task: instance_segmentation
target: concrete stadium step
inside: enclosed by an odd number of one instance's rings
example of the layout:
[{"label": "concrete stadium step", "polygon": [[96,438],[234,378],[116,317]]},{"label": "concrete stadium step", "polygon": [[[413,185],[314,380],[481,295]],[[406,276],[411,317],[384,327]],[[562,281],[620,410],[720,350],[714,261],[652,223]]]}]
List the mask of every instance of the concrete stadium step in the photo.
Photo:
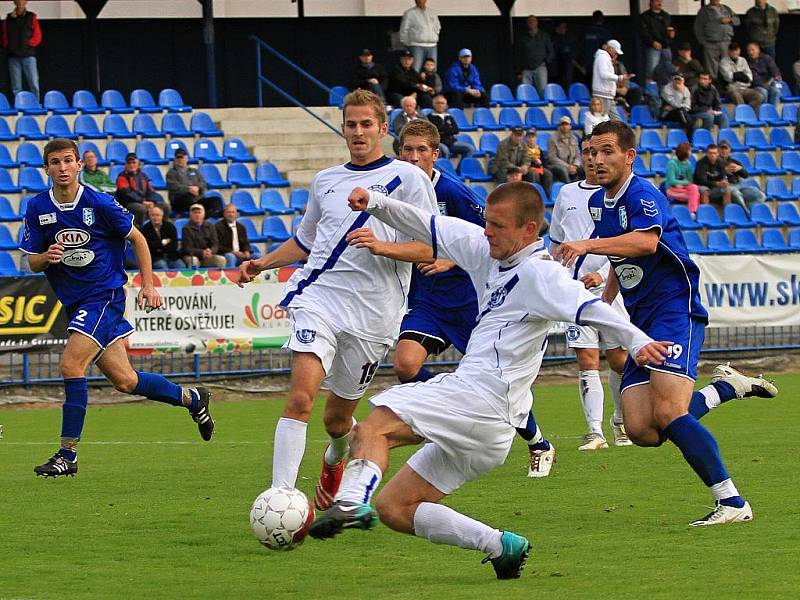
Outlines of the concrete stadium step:
[{"label": "concrete stadium step", "polygon": [[[346,161],[348,158],[348,152],[344,141],[340,138],[333,138],[341,141],[333,143],[321,143],[310,145],[257,145],[252,148],[256,156],[260,157],[262,156],[273,162],[284,159],[307,158],[317,158],[325,160],[331,159],[335,161]],[[325,139],[321,141],[329,141]]]},{"label": "concrete stadium step", "polygon": [[301,133],[330,133],[334,135],[332,131],[321,123],[309,116],[305,117],[298,115],[294,118],[289,118],[281,120],[242,120],[237,116],[236,120],[225,120],[221,121],[221,127],[227,136],[234,136],[241,137],[248,134],[270,134],[294,132]]},{"label": "concrete stadium step", "polygon": [[319,169],[304,169],[292,170],[286,171],[285,175],[291,183],[293,188],[299,187],[306,188],[310,186],[311,182],[315,176],[322,167]]}]

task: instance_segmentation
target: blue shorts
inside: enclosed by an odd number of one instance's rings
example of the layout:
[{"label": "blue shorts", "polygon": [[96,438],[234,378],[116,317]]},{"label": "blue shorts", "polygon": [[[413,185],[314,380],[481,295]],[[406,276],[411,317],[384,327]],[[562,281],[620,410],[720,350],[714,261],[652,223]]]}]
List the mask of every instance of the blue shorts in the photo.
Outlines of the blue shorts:
[{"label": "blue shorts", "polygon": [[439,354],[452,344],[459,352],[464,353],[477,318],[477,302],[458,308],[443,308],[420,302],[406,313],[401,323],[399,339],[411,339],[418,342],[426,348],[430,354]]},{"label": "blue shorts", "polygon": [[670,353],[664,364],[657,367],[640,367],[629,357],[625,365],[621,387],[623,391],[628,387],[649,383],[651,370],[674,374],[694,381],[697,377],[697,366],[704,339],[705,323],[685,313],[668,312],[656,314],[645,325],[635,324],[648,335],[656,341],[669,341],[673,342]]},{"label": "blue shorts", "polygon": [[78,332],[92,339],[103,351],[114,342],[127,336],[134,332],[134,327],[124,318],[125,306],[125,292],[123,288],[105,291],[84,301],[73,304],[66,308],[67,316],[70,319],[66,330]]}]

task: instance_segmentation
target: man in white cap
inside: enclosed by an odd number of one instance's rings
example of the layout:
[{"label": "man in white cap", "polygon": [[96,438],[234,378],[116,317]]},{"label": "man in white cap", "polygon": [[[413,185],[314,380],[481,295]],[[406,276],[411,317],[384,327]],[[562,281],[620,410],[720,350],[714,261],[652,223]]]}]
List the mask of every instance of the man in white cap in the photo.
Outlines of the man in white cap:
[{"label": "man in white cap", "polygon": [[554,179],[568,183],[579,180],[584,178],[584,173],[581,156],[576,137],[571,133],[572,123],[571,118],[565,115],[559,121],[558,130],[548,139],[547,158],[547,166],[553,174]]},{"label": "man in white cap", "polygon": [[613,66],[613,62],[618,56],[623,54],[620,42],[611,38],[596,51],[594,58],[592,81],[592,94],[601,100],[603,111],[607,113],[612,120],[621,120],[615,104],[615,98],[618,82],[625,82],[632,78],[634,74],[617,75]]}]

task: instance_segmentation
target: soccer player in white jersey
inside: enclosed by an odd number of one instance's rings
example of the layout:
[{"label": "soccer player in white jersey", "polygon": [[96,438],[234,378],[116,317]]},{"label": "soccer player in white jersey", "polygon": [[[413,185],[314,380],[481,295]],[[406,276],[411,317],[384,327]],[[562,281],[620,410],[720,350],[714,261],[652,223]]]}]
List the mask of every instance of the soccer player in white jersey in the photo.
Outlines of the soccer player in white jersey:
[{"label": "soccer player in white jersey", "polygon": [[385,107],[380,99],[369,91],[357,90],[345,97],[342,128],[350,154],[349,163],[320,171],[313,180],[307,210],[295,236],[262,258],[243,263],[240,268],[240,285],[250,281],[262,271],[308,259],[304,267],[297,270],[286,284],[286,295],[280,304],[289,310],[293,330],[286,346],[293,351],[290,397],[275,430],[272,478],[272,486],[294,488],[306,443],[307,424],[320,386],[330,391],[325,408],[324,422],[330,441],[323,458],[322,475],[316,487],[315,502],[318,509],[328,508],[340,483],[353,422],[352,413],[397,334],[411,274],[411,264],[399,262],[348,245],[346,234],[368,223],[380,240],[402,241],[411,239],[366,214],[353,213],[347,206],[347,197],[354,186],[362,186],[415,205],[429,216],[437,211],[432,183],[418,167],[383,156],[380,142],[387,132]]},{"label": "soccer player in white jersey", "polygon": [[375,409],[355,430],[349,462],[333,506],[317,517],[309,531],[314,538],[332,537],[345,528],[371,529],[378,520],[368,501],[387,469],[390,448],[425,443],[387,484],[377,498],[376,507],[382,521],[392,529],[442,543],[485,552],[499,579],[518,578],[531,546],[526,538],[510,532],[502,532],[439,503],[446,495],[504,462],[518,427],[524,424],[532,404],[531,387],[542,361],[546,339],[553,320],[593,324],[630,349],[638,362],[662,364],[668,343],[653,341],[577,282],[556,262],[551,260],[538,234],[544,211],[540,194],[527,183],[515,182],[496,188],[487,199],[485,229],[460,219],[431,215],[374,191],[356,187],[348,199],[353,210],[365,211],[408,235],[431,244],[436,258],[441,254],[468,272],[478,294],[479,320],[469,340],[467,350],[455,373],[441,374],[425,382],[398,385],[370,399]]},{"label": "soccer player in white jersey", "polygon": [[[579,450],[586,451],[609,448],[602,429],[604,393],[599,371],[601,339],[599,331],[591,326],[567,325],[566,334],[568,345],[575,350],[579,371],[579,392],[587,425],[589,429]],[[594,222],[589,214],[588,203],[589,197],[602,187],[596,184],[590,150],[589,135],[581,141],[581,149],[586,179],[565,185],[560,190],[553,210],[550,225],[551,252],[556,253],[560,243],[590,238],[594,230]],[[632,446],[624,430],[620,387],[622,373],[628,352],[603,338],[606,358],[610,366],[608,376],[614,404],[614,412],[610,420],[616,446]],[[587,255],[569,270],[573,278],[580,281],[596,296],[601,296],[608,276],[609,262],[606,256]],[[612,305],[627,317],[621,297],[617,297]]]}]

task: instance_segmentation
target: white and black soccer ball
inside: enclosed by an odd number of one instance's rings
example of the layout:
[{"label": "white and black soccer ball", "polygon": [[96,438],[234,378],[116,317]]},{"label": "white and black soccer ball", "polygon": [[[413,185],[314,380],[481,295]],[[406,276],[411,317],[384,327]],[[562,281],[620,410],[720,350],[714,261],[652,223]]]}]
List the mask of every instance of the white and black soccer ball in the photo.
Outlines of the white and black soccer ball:
[{"label": "white and black soccer ball", "polygon": [[250,525],[255,536],[262,545],[273,550],[292,550],[302,544],[315,515],[313,507],[304,493],[297,489],[285,488],[269,488],[260,494],[253,503],[250,514]]}]

